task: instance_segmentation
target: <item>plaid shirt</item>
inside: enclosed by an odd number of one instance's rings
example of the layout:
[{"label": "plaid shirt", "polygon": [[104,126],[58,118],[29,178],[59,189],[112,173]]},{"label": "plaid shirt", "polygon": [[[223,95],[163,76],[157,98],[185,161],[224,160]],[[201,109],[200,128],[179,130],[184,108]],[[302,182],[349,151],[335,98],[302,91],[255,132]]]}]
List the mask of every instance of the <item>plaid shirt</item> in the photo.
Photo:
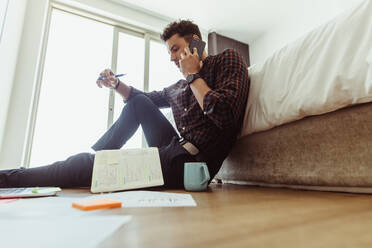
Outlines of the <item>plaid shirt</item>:
[{"label": "plaid shirt", "polygon": [[228,154],[232,147],[241,128],[248,96],[250,83],[246,66],[242,58],[235,50],[228,49],[223,52],[214,56],[208,56],[203,62],[203,66],[200,71],[199,74],[211,89],[205,96],[203,100],[204,111],[202,110],[186,80],[180,80],[176,83],[160,91],[155,91],[147,93],[143,92],[132,87],[128,100],[135,95],[140,94],[144,94],[150,98],[159,108],[171,107],[177,128],[182,137],[196,146],[203,153],[210,157],[213,156],[221,157],[222,161]]}]

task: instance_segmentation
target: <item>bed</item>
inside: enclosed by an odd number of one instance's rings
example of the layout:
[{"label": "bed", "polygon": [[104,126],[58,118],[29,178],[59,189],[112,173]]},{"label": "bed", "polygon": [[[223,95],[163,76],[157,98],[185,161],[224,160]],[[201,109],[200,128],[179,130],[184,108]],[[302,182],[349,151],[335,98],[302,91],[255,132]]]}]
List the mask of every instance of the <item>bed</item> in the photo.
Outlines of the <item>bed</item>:
[{"label": "bed", "polygon": [[249,68],[251,86],[241,135],[230,154],[223,164],[215,178],[223,182],[243,184],[318,190],[372,193],[372,43],[372,0],[366,0],[359,5],[313,30],[299,39],[276,52],[263,63],[254,65]]}]

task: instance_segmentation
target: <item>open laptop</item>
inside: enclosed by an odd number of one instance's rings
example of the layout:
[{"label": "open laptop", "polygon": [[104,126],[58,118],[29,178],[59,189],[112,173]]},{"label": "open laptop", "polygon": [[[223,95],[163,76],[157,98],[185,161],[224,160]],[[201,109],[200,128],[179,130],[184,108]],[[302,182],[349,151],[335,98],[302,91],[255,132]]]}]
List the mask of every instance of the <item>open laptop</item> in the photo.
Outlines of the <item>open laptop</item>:
[{"label": "open laptop", "polygon": [[27,187],[25,188],[0,188],[0,199],[15,198],[35,197],[48,196],[52,196],[56,195],[58,191],[62,190],[58,187]]}]

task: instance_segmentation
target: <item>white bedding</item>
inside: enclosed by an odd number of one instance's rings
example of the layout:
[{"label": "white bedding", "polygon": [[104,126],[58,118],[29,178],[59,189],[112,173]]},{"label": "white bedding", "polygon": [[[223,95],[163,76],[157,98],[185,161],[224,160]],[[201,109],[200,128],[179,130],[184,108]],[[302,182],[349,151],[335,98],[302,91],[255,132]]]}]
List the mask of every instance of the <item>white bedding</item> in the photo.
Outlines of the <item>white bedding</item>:
[{"label": "white bedding", "polygon": [[251,80],[251,86],[241,136],[269,129],[279,125],[300,119],[306,116],[326,113],[349,105],[372,101],[372,0],[367,0],[354,9],[344,13],[331,21],[319,27],[300,39],[276,52],[262,64],[257,64],[250,67],[249,72]]}]

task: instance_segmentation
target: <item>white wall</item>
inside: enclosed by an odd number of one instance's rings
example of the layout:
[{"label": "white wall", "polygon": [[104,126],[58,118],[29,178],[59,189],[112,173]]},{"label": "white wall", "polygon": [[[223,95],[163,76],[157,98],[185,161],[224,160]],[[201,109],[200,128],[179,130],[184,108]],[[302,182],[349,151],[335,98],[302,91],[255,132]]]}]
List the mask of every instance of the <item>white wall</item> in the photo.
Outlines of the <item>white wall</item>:
[{"label": "white wall", "polygon": [[0,151],[2,146],[2,142],[4,135],[9,103],[14,81],[16,64],[23,27],[24,16],[27,0],[18,0],[16,1],[10,1],[6,12],[2,8],[2,15],[5,14],[4,23],[1,23],[3,28],[0,43],[0,73],[1,77],[0,88]]},{"label": "white wall", "polygon": [[[44,26],[48,5],[48,0],[26,1],[26,7],[24,12],[16,10],[14,14],[19,16],[20,19],[24,19],[21,40],[18,49],[9,51],[9,56],[13,56],[18,55],[15,67],[8,69],[15,71],[12,81],[12,90],[6,117],[6,122],[3,131],[4,133],[0,156],[0,168],[19,167],[22,156],[27,124],[31,103],[32,94],[36,75],[44,30]],[[6,29],[3,36],[7,35],[12,32]],[[1,63],[6,63],[6,59],[1,56]],[[14,3],[19,1],[9,1]]]},{"label": "white wall", "polygon": [[[14,23],[12,30],[19,35],[11,34],[8,27],[4,31],[4,36],[12,36],[13,41],[18,40],[18,43],[14,41],[12,48],[7,50],[7,57],[3,57],[3,50],[1,50],[0,62],[2,66],[7,64],[6,74],[1,73],[2,77],[7,76],[5,84],[1,83],[0,100],[0,145],[2,141],[0,149],[0,169],[9,168],[15,168],[23,165],[23,157],[30,118],[31,111],[35,90],[45,28],[50,0],[10,0],[13,4],[17,3],[19,7],[9,6],[17,20],[5,20]],[[120,4],[115,1],[101,0],[56,0],[56,2],[71,4],[76,7],[96,13],[106,17],[112,18],[128,24],[156,32],[161,32],[164,27],[172,20],[150,15]],[[207,37],[207,31],[202,29],[203,37]],[[24,20],[24,26],[22,31],[23,18]]]},{"label": "white wall", "polygon": [[5,20],[5,16],[7,11],[8,4],[8,0],[4,0],[0,1],[0,42],[1,44],[1,39],[2,35],[3,25]]},{"label": "white wall", "polygon": [[[351,8],[361,2],[361,0],[311,0],[307,1],[298,1],[295,9],[301,10],[297,12],[289,12],[288,17],[284,19],[279,24],[275,25],[253,42],[250,46],[250,54],[251,64],[260,63],[264,61],[277,50],[289,43],[294,41],[298,38],[325,22],[331,19],[341,12]],[[288,6],[289,9],[292,6]]]}]

